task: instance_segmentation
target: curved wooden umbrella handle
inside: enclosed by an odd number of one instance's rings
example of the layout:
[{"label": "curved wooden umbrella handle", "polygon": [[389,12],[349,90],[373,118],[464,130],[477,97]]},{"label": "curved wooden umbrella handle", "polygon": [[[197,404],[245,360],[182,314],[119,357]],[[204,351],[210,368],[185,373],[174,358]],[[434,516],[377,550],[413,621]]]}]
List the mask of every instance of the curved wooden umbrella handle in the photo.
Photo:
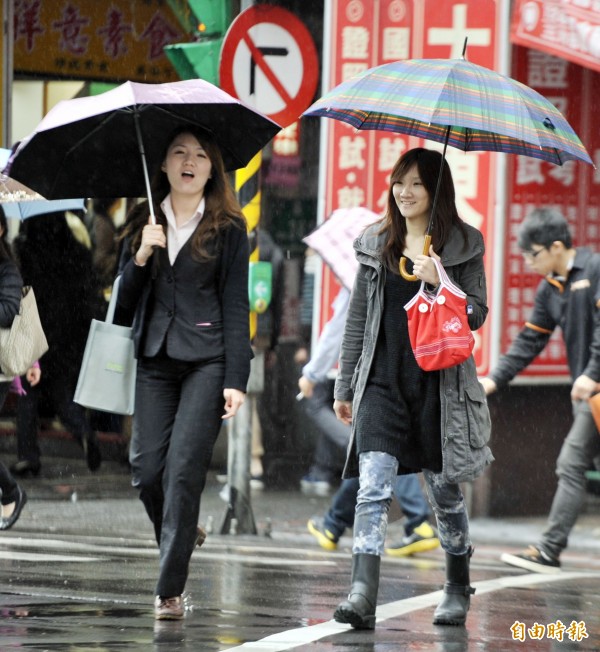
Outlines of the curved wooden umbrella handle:
[{"label": "curved wooden umbrella handle", "polygon": [[[401,257],[399,265],[399,270],[401,275],[405,280],[410,281],[417,281],[418,279],[415,275],[409,274],[406,270],[406,257]],[[429,250],[431,242],[431,235],[426,235],[425,238],[423,251],[423,255],[429,255]]]}]

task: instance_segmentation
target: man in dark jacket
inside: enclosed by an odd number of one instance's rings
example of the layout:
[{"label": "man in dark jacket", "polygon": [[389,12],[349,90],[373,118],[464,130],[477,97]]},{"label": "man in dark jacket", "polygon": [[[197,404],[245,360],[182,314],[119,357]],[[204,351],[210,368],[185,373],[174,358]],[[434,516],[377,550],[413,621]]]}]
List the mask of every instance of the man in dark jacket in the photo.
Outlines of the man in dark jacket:
[{"label": "man in dark jacket", "polygon": [[586,487],[585,473],[600,452],[600,440],[587,400],[595,392],[600,375],[600,256],[585,248],[574,248],[567,220],[555,209],[536,209],[526,218],[519,230],[518,243],[526,262],[531,269],[545,276],[537,288],[532,315],[509,349],[489,375],[481,380],[487,394],[506,384],[533,361],[546,345],[557,326],[561,328],[566,348],[569,370],[574,381],[571,390],[574,418],[572,426],[562,446],[557,463],[558,484],[545,530],[539,542],[518,555],[502,554],[502,561],[534,572],[553,573],[560,571],[559,555],[566,548],[569,534],[575,523],[584,503]]}]

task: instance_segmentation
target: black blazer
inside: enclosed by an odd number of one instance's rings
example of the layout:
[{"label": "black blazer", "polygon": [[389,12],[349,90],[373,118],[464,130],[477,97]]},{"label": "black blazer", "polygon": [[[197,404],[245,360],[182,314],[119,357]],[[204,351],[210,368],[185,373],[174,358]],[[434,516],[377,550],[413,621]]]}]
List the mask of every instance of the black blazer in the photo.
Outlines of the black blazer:
[{"label": "black blazer", "polygon": [[[143,268],[134,264],[128,241],[123,248],[119,269],[120,281],[115,323],[133,325],[136,357],[155,356],[167,339],[169,354],[176,359],[196,361],[225,358],[224,388],[234,388],[245,392],[250,369],[250,361],[253,356],[250,344],[249,323],[248,272],[249,248],[245,225],[240,221],[223,229],[216,245],[217,255],[215,260],[204,263],[192,261],[190,245],[193,235],[179,253],[174,265],[170,264],[165,249],[154,253],[160,257],[160,265],[156,266],[151,259]],[[211,304],[211,296],[217,303],[211,306],[209,315],[204,317],[197,312],[197,307],[205,301]],[[173,314],[168,315],[165,305],[173,301]],[[217,328],[207,329],[203,324],[214,321]],[[174,284],[178,287],[172,295],[167,292]],[[220,313],[222,324],[216,324],[218,320],[217,309]]]}]

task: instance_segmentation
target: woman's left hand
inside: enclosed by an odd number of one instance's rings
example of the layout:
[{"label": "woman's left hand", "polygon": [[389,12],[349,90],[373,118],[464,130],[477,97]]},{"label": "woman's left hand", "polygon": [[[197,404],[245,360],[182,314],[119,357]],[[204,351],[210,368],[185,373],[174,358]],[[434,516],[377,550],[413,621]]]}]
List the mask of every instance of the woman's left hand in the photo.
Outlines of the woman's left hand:
[{"label": "woman's left hand", "polygon": [[222,417],[223,420],[229,419],[235,416],[238,410],[245,401],[245,393],[239,390],[231,388],[226,388],[223,392],[225,400],[225,413]]},{"label": "woman's left hand", "polygon": [[442,260],[440,258],[435,252],[432,247],[430,247],[429,256],[422,254],[419,255],[415,258],[413,266],[413,274],[420,280],[431,285],[437,286],[441,282],[433,259],[434,257],[438,262]]}]

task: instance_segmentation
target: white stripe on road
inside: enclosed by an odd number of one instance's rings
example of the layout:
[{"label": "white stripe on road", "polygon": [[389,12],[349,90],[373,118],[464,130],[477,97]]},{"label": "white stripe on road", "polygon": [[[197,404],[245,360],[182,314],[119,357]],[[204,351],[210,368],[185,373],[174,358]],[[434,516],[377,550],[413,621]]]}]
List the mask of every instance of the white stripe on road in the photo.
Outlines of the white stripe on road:
[{"label": "white stripe on road", "polygon": [[30,553],[18,551],[0,551],[0,559],[19,561],[44,562],[97,562],[102,560],[98,557],[62,556],[64,555],[36,553]]},{"label": "white stripe on road", "polygon": [[[48,554],[47,549],[58,549],[62,552],[71,551],[79,553],[84,552],[106,556],[115,555],[121,555],[143,557],[158,557],[158,551],[157,547],[128,547],[109,545],[100,545],[49,539],[26,539],[21,537],[0,540],[0,547],[6,547],[12,549],[7,552],[0,551],[0,558],[29,560],[34,561],[53,559],[57,561],[68,561],[73,558]],[[280,558],[229,552],[210,552],[205,548],[194,553],[194,559],[197,555],[206,560],[249,563],[268,566],[309,566],[332,567],[337,565],[337,561],[314,558],[302,560],[298,559]],[[31,554],[28,558],[26,553],[16,552],[13,548],[43,550],[43,553]],[[280,549],[270,548],[271,553],[281,553]],[[8,557],[3,555],[12,555]]]},{"label": "white stripe on road", "polygon": [[[319,640],[351,629],[350,625],[338,623],[332,620],[317,625],[289,630],[266,637],[258,641],[250,642],[231,648],[226,648],[225,652],[243,652],[250,650],[257,652],[278,652],[287,650]],[[535,574],[529,574],[520,576],[502,577],[473,583],[473,587],[477,589],[477,595],[488,593],[505,589],[532,586],[539,584],[594,577],[600,577],[600,573],[580,572],[562,572],[553,575]],[[377,623],[396,617],[418,610],[437,605],[443,594],[441,590],[435,592],[382,605],[377,608]]]}]

